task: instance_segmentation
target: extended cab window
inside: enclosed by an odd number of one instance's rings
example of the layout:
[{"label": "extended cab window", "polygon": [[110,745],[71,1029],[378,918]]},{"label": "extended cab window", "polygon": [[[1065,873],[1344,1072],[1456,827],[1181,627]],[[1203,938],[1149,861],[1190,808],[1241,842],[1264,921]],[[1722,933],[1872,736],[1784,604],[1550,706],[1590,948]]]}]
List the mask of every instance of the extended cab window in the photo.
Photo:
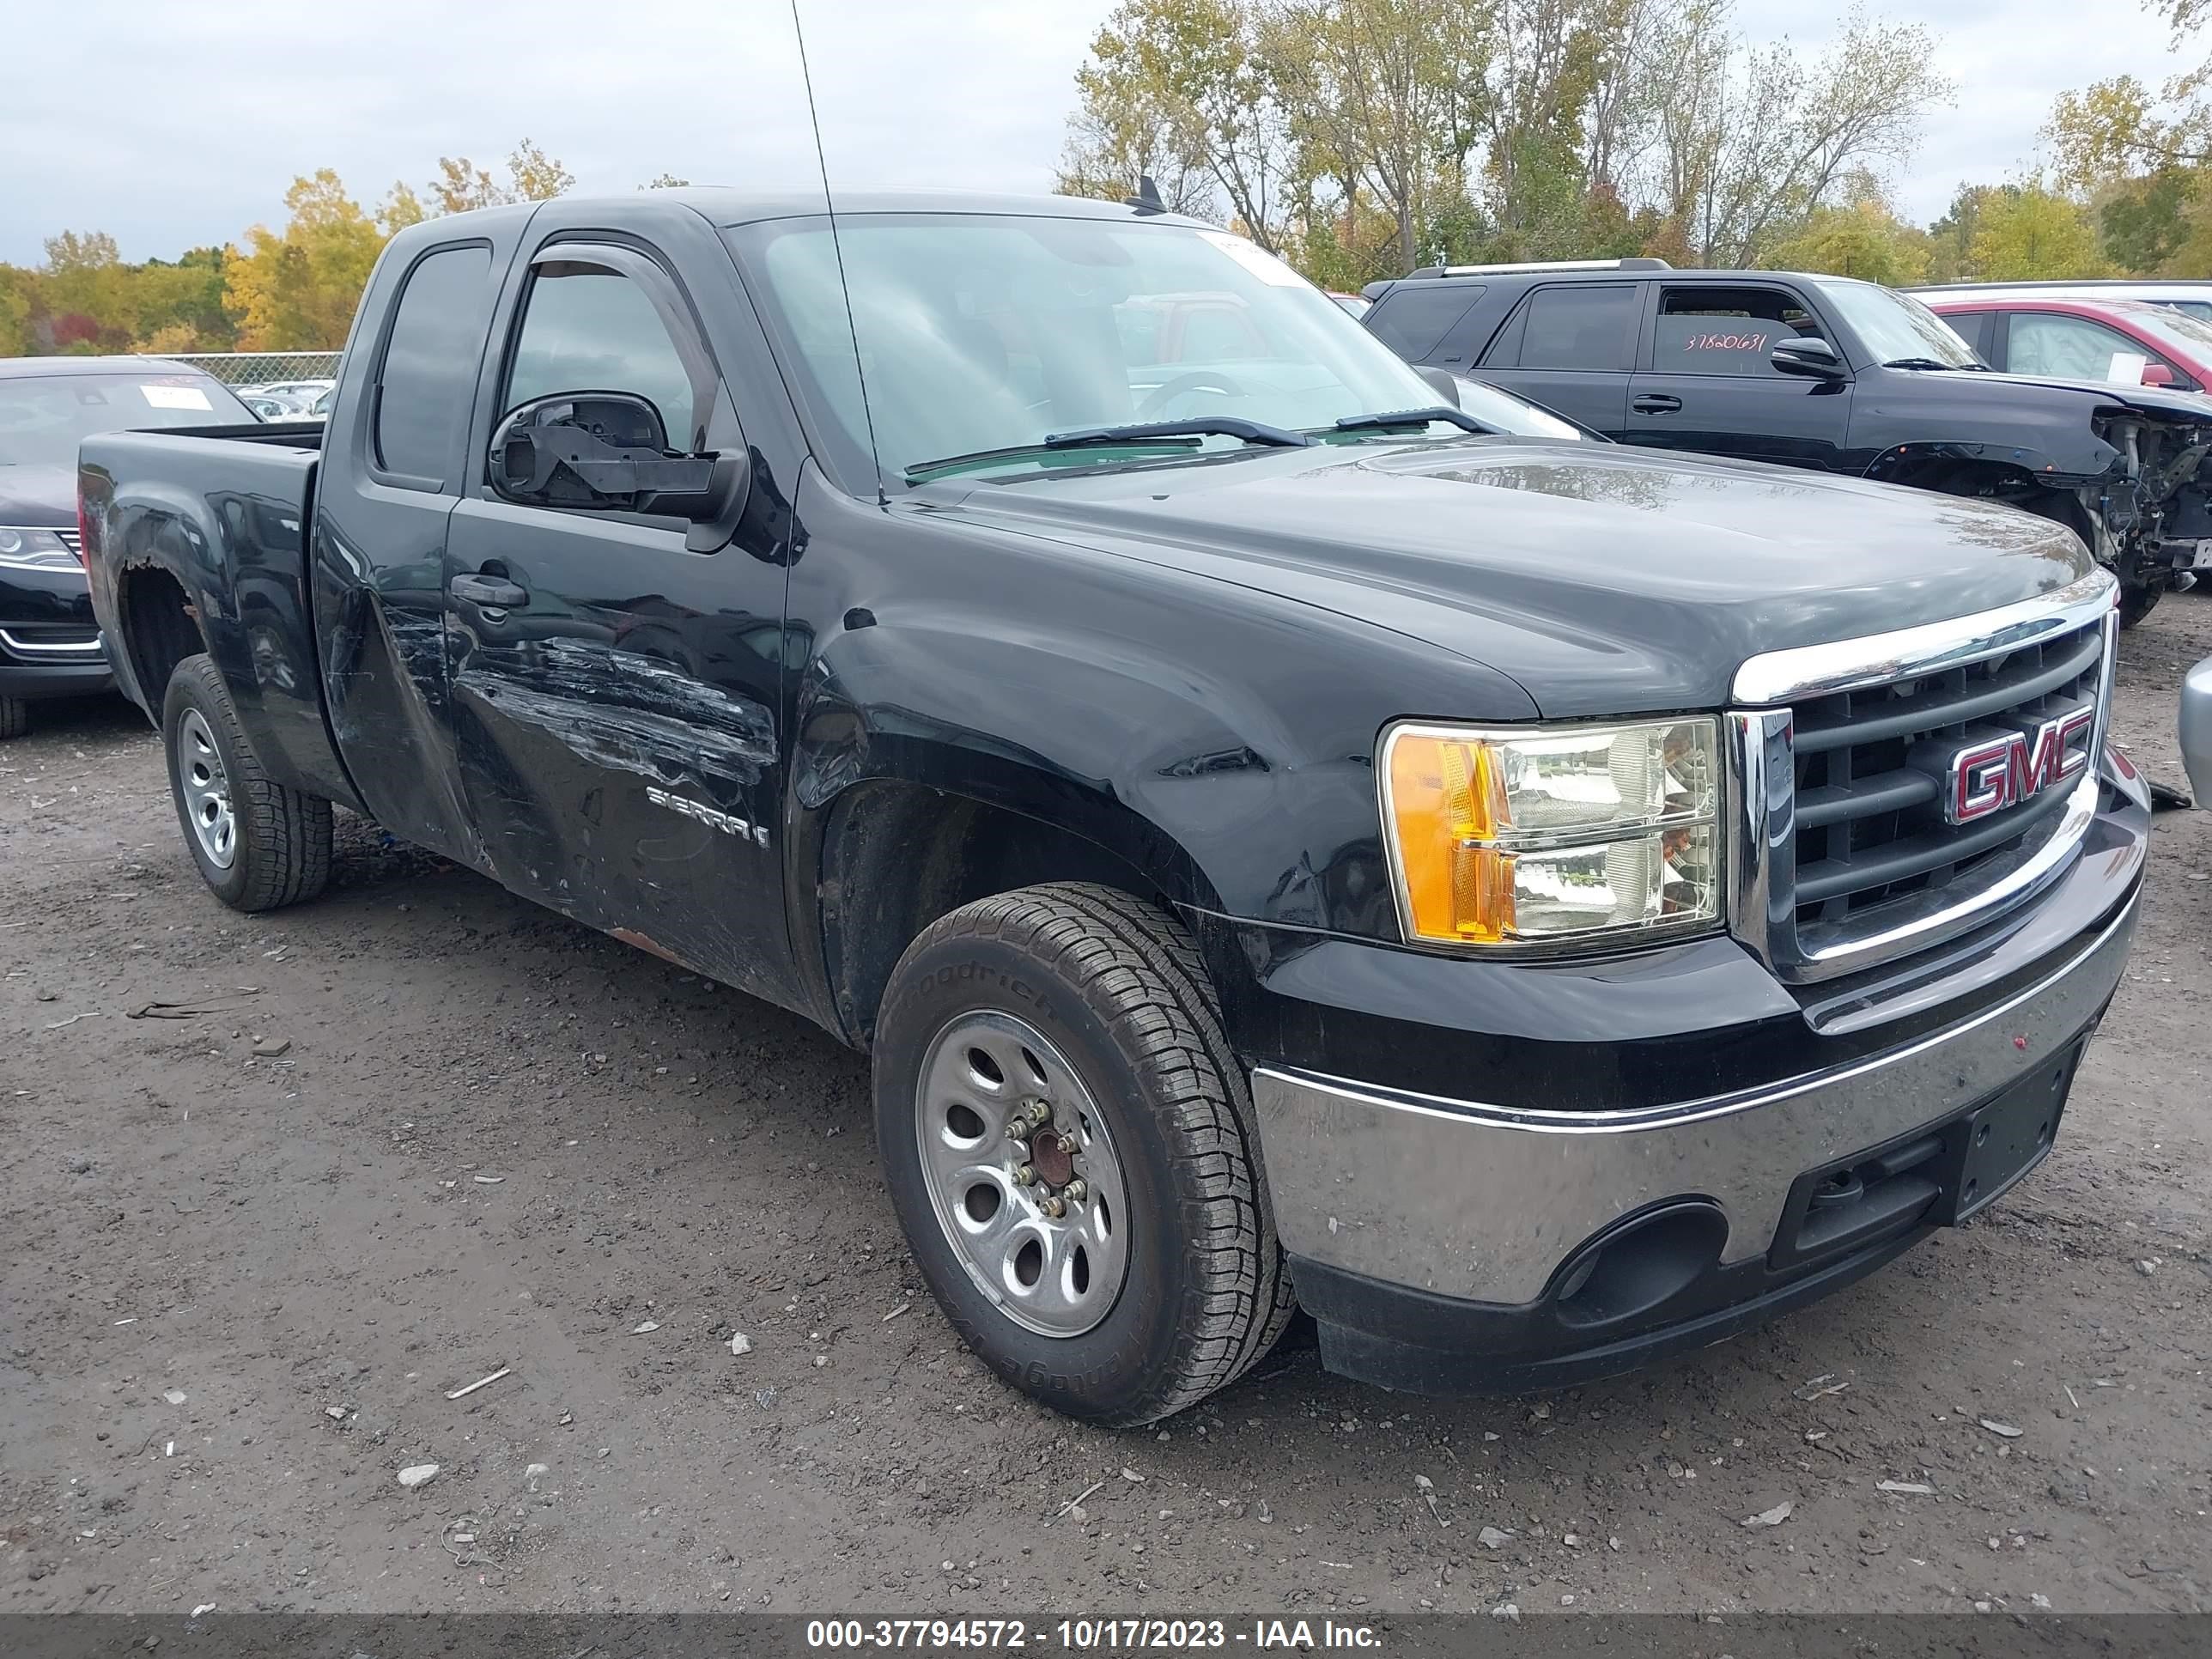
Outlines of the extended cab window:
[{"label": "extended cab window", "polygon": [[373,435],[377,462],[382,471],[446,489],[451,485],[457,436],[469,413],[472,388],[494,295],[489,284],[490,249],[476,244],[435,250],[419,260],[408,275],[399,297],[377,382]]},{"label": "extended cab window", "polygon": [[1540,288],[1532,295],[1485,358],[1486,367],[1590,370],[1625,372],[1630,367],[1632,322],[1638,289],[1632,284],[1574,283]]},{"label": "extended cab window", "polygon": [[531,283],[508,373],[503,412],[538,398],[588,391],[626,392],[647,398],[659,413],[671,442],[682,447],[696,426],[690,382],[681,356],[647,293],[627,276],[580,262],[540,264]]},{"label": "extended cab window", "polygon": [[[1366,327],[1402,357],[1419,362],[1447,347],[1457,325],[1485,292],[1486,284],[1430,286],[1416,282],[1400,284],[1387,293],[1365,320]],[[1465,356],[1463,347],[1455,355]]]},{"label": "extended cab window", "polygon": [[1821,326],[1794,296],[1781,290],[1737,287],[1707,289],[1674,287],[1663,289],[1653,336],[1652,368],[1663,373],[1745,376],[1775,375],[1769,355],[1775,343],[1787,337],[1819,336]]}]

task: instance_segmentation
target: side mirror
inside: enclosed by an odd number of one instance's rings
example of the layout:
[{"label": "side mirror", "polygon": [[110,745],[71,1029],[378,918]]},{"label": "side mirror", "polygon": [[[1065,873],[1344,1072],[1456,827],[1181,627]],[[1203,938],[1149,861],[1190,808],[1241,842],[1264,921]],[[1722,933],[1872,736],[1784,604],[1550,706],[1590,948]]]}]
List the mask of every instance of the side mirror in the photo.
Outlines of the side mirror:
[{"label": "side mirror", "polygon": [[490,445],[489,477],[496,494],[520,505],[660,514],[702,521],[720,518],[727,506],[735,469],[720,465],[718,454],[686,455],[669,452],[665,424],[654,404],[641,397],[622,392],[582,392],[534,399],[509,412],[495,427]]},{"label": "side mirror", "polygon": [[1439,401],[1443,405],[1452,408],[1462,407],[1457,378],[1449,371],[1437,367],[1416,365],[1415,371],[1437,394]]},{"label": "side mirror", "polygon": [[1778,340],[1770,351],[1770,361],[1778,373],[1826,380],[1840,380],[1847,377],[1846,369],[1836,348],[1826,340],[1815,337],[1796,337]]},{"label": "side mirror", "polygon": [[2172,386],[2177,383],[2174,371],[2165,363],[2146,362],[2140,372],[2140,384],[2145,386],[2156,387]]}]

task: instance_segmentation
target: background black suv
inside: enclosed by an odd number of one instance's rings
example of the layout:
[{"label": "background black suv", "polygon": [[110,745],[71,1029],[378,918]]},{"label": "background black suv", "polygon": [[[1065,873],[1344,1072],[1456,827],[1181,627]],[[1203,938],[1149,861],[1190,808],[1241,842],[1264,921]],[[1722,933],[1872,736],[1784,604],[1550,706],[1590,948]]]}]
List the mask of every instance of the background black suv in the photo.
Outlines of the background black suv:
[{"label": "background black suv", "polygon": [[1370,286],[1364,325],[1408,361],[1472,376],[1564,413],[1622,442],[1812,468],[2008,502],[2069,526],[2122,580],[2124,620],[2138,620],[2168,587],[2190,586],[2201,542],[2212,542],[2212,471],[2199,476],[2204,446],[2212,445],[2212,398],[2172,391],[1997,374],[1924,305],[1875,284],[1832,276],[1759,271],[1675,270],[1654,259],[1581,267],[1439,268]]}]

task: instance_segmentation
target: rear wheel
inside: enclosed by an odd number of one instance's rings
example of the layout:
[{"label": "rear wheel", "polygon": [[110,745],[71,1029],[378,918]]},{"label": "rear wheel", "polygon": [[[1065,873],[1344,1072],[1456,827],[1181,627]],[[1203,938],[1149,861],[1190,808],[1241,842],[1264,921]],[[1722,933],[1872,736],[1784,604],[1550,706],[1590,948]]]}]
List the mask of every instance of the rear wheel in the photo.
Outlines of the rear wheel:
[{"label": "rear wheel", "polygon": [[27,700],[11,696],[0,696],[0,740],[22,736],[29,728],[28,705]]},{"label": "rear wheel", "polygon": [[173,671],[164,702],[162,727],[174,803],[188,848],[210,890],[227,905],[248,913],[266,910],[314,897],[328,882],[334,827],[330,802],[293,791],[268,779],[245,740],[227,689],[211,659],[203,653],[186,659]]},{"label": "rear wheel", "polygon": [[1114,1426],[1146,1423],[1172,1414],[1234,1380],[1271,1348],[1295,1310],[1253,1139],[1248,1083],[1222,1032],[1217,1005],[1192,940],[1168,913],[1109,888],[1054,884],[979,900],[939,920],[911,945],[895,971],[878,1026],[874,1067],[878,1134],[889,1188],[918,1263],[938,1302],[969,1347],[1010,1382],[1070,1415]]},{"label": "rear wheel", "polygon": [[2160,579],[2148,582],[2138,579],[2124,583],[2119,605],[2120,626],[2124,629],[2132,628],[2146,617],[2157,605],[2167,587],[2161,572]]}]

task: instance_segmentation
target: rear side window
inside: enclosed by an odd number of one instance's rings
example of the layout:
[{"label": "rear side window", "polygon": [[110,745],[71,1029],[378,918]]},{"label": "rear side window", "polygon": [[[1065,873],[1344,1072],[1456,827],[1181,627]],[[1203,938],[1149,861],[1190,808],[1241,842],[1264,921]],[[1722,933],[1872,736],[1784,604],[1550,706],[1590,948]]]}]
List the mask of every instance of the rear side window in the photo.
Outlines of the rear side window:
[{"label": "rear side window", "polygon": [[1985,361],[1990,361],[1995,313],[1990,312],[1942,313],[1943,321]]},{"label": "rear side window", "polygon": [[1712,289],[1667,288],[1662,292],[1653,337],[1652,367],[1657,372],[1737,376],[1776,375],[1769,355],[1774,344],[1784,338],[1818,336],[1820,326],[1796,297],[1781,290],[1734,287]]},{"label": "rear side window", "polygon": [[399,297],[376,387],[373,438],[378,466],[386,472],[429,483],[443,492],[453,485],[453,444],[469,414],[473,387],[492,303],[489,247],[476,243],[436,250],[421,259],[409,273]]},{"label": "rear side window", "polygon": [[1630,367],[1632,322],[1638,293],[1634,284],[1575,284],[1538,289],[1500,341],[1491,362],[1505,354],[1500,366],[1524,368],[1625,371]]},{"label": "rear side window", "polygon": [[1405,283],[1388,292],[1364,321],[1370,331],[1404,359],[1422,362],[1446,345],[1458,325],[1484,293],[1486,285],[1430,287],[1417,283]]}]

